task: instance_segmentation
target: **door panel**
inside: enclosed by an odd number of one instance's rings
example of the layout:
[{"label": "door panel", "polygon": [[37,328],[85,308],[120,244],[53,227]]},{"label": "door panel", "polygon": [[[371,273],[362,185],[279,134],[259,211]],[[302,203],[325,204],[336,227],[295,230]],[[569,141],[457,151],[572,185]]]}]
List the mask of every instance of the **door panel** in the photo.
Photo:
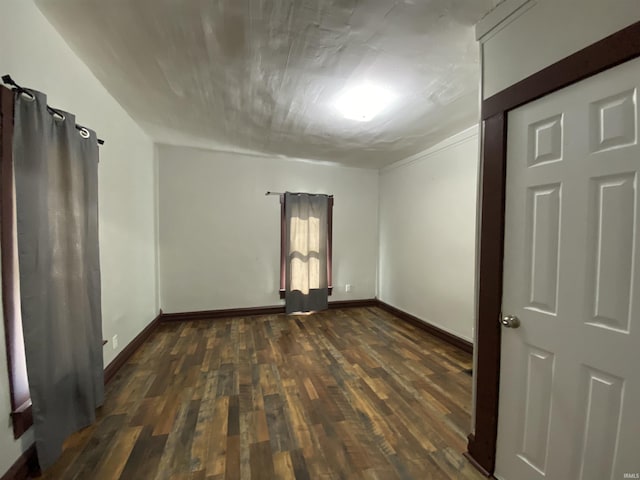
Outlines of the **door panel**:
[{"label": "door panel", "polygon": [[[608,176],[591,179],[590,194],[589,222],[591,229],[588,239],[588,289],[591,314],[587,320],[589,325],[628,333],[630,324],[632,271],[635,207],[637,202],[635,197],[637,180],[635,172],[620,175]],[[617,288],[607,288],[613,285]]]},{"label": "door panel", "polygon": [[508,122],[503,314],[517,315],[521,321],[520,328],[503,328],[496,477],[507,480],[550,479],[618,479],[625,473],[640,473],[640,452],[638,446],[640,391],[640,296],[638,273],[640,266],[638,175],[640,168],[640,148],[638,144],[638,91],[640,87],[640,58],[607,71],[510,112]]},{"label": "door panel", "polygon": [[551,416],[551,390],[553,382],[554,354],[527,345],[528,353],[527,385],[525,397],[527,401],[525,406],[522,436],[522,451],[519,457],[543,475],[546,470],[548,439]]},{"label": "door panel", "polygon": [[527,237],[526,237],[529,262],[525,270],[530,272],[529,301],[525,308],[554,316],[557,312],[557,293],[559,265],[559,254],[561,195],[561,185],[557,183],[550,185],[536,186],[527,190],[527,206],[526,217]]},{"label": "door panel", "polygon": [[583,366],[583,382],[586,388],[581,397],[583,404],[583,418],[580,459],[579,478],[598,480],[610,478],[619,434],[620,408],[624,381],[622,379],[588,367]]}]

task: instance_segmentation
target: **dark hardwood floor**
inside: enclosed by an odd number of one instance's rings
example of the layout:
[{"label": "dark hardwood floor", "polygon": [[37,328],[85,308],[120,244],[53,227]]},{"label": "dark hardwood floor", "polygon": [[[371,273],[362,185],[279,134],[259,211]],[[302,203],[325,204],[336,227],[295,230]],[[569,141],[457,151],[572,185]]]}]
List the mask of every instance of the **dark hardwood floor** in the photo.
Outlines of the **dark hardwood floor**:
[{"label": "dark hardwood floor", "polygon": [[69,438],[62,458],[44,475],[44,479],[169,479],[173,480],[272,479],[483,479],[462,456],[470,423],[471,377],[464,371],[471,367],[471,356],[374,307],[333,310],[308,316],[275,315],[162,324],[108,385],[105,405],[100,409],[98,422]]}]

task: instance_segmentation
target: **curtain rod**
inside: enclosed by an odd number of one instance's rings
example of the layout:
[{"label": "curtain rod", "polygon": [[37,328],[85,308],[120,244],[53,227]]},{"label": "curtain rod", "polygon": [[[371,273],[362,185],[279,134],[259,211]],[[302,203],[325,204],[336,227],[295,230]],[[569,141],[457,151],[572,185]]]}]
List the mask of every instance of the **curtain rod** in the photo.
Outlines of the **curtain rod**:
[{"label": "curtain rod", "polygon": [[[277,192],[267,191],[265,194],[265,196],[274,195],[284,195],[284,192]],[[300,194],[300,192],[287,192],[289,193],[296,194]],[[305,193],[308,195],[325,195],[323,194],[311,194]],[[327,197],[332,198],[333,198],[333,195],[326,195]]]},{"label": "curtain rod", "polygon": [[[12,79],[10,75],[3,75],[2,78],[2,82],[13,87],[17,91],[33,97],[33,94],[27,89],[19,85]],[[64,114],[60,111],[54,108],[47,105],[47,109],[52,115],[64,118]],[[81,132],[87,135],[87,137],[82,136],[87,139],[89,134],[87,128],[76,123],[75,128]],[[99,145],[104,145],[105,141],[99,138],[98,137],[97,141]]]}]

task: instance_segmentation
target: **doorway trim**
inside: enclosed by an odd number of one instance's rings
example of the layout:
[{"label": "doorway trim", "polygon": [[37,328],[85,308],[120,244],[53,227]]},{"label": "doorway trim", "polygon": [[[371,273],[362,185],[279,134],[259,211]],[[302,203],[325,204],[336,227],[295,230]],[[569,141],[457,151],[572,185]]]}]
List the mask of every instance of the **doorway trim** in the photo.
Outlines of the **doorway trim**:
[{"label": "doorway trim", "polygon": [[640,21],[625,28],[553,64],[486,99],[482,103],[483,139],[481,167],[481,206],[477,322],[477,362],[475,368],[476,395],[474,432],[468,436],[467,457],[484,475],[491,476],[495,468],[499,399],[501,331],[499,320],[501,312],[504,241],[506,167],[508,114],[511,110],[613,67],[640,56]]}]

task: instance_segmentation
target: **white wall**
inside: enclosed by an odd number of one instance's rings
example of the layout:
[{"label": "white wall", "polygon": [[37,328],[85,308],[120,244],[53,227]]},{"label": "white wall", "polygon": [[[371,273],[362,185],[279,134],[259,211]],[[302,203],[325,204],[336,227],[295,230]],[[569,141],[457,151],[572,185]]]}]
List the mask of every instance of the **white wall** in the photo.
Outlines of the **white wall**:
[{"label": "white wall", "polygon": [[[334,292],[330,300],[374,298],[376,281],[378,179],[377,170],[360,169],[274,158],[225,153],[183,147],[159,146],[159,220],[161,304],[164,312],[175,312],[276,305],[281,303],[278,293],[279,284],[280,206],[278,196],[265,196],[266,191],[298,191],[334,194],[333,245],[333,276]],[[347,294],[344,290],[345,283],[353,284],[353,290]]]},{"label": "white wall", "polygon": [[410,159],[396,163],[382,170],[380,181],[380,243],[379,266],[379,299],[459,337],[472,341],[474,321],[475,241],[478,159],[478,138],[477,127],[472,127]]},{"label": "white wall", "polygon": [[[493,21],[500,24],[481,38],[483,54],[484,98],[488,97],[583,48],[631,24],[640,20],[640,1],[634,0],[530,0],[515,14],[502,23],[499,17]],[[504,3],[522,3],[522,0],[508,0]]]},{"label": "white wall", "polygon": [[[49,104],[75,113],[79,122],[95,129],[106,142],[100,149],[99,185],[100,191],[100,250],[102,270],[102,304],[104,337],[109,339],[118,333],[120,347],[127,345],[156,315],[155,283],[153,164],[153,144],[68,47],[31,1],[19,0],[0,0],[0,74],[9,73],[18,83],[48,93]],[[0,476],[14,463],[24,449],[32,443],[33,438],[30,431],[19,441],[14,441],[9,419],[10,407],[3,324],[0,320]],[[113,350],[110,342],[103,351],[106,366],[121,350]]]}]

